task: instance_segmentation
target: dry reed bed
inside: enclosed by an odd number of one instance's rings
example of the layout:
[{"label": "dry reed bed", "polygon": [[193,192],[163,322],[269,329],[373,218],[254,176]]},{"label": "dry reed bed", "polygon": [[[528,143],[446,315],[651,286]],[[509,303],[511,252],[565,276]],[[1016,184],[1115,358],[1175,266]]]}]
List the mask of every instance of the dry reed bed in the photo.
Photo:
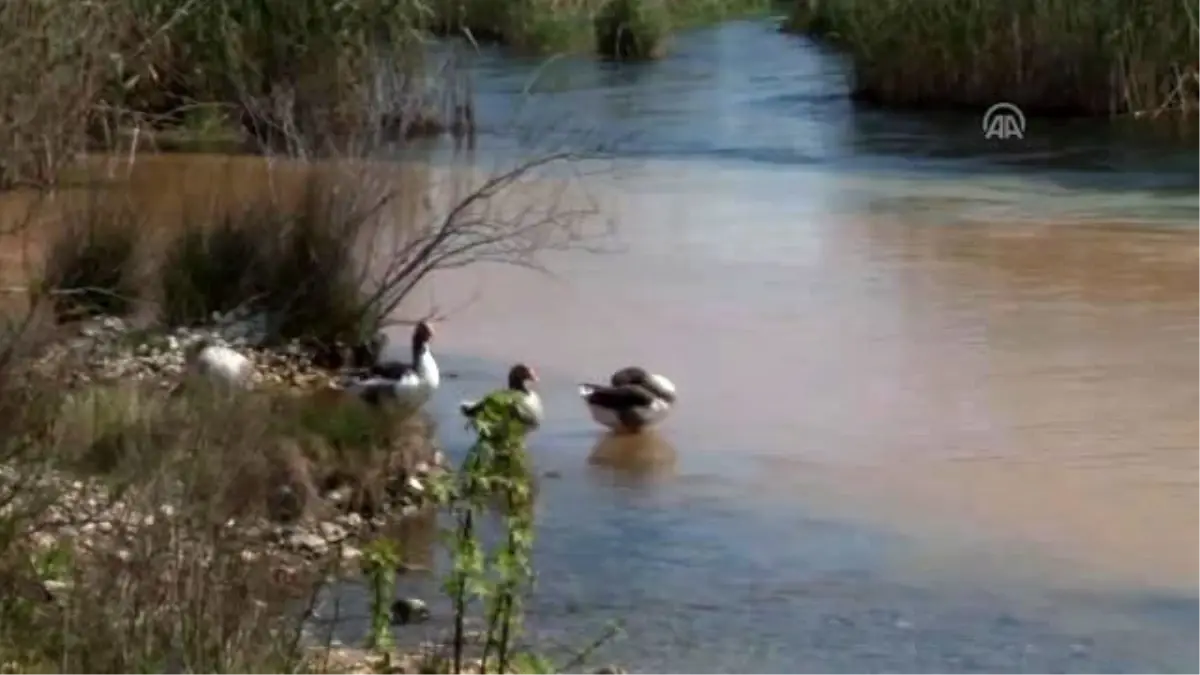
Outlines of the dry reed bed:
[{"label": "dry reed bed", "polygon": [[1003,100],[1017,105],[1028,114],[1104,116],[1121,115],[1156,116],[1164,112],[1196,113],[1200,86],[1197,81],[1198,13],[1195,0],[1148,0],[1138,3],[1109,0],[1081,4],[1064,0],[1001,2],[994,0],[796,0],[788,28],[831,41],[851,56],[854,96],[886,105],[936,108],[962,106],[982,109]]}]

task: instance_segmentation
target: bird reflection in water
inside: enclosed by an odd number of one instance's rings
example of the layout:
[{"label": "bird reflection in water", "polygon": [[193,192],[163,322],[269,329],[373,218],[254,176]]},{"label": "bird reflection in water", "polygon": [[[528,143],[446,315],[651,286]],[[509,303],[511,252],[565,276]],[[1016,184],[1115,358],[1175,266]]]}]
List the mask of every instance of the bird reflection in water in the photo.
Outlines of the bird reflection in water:
[{"label": "bird reflection in water", "polygon": [[594,473],[605,474],[621,484],[637,485],[665,479],[675,475],[677,452],[668,440],[653,430],[648,429],[635,434],[607,433],[600,438],[588,457],[588,462]]}]

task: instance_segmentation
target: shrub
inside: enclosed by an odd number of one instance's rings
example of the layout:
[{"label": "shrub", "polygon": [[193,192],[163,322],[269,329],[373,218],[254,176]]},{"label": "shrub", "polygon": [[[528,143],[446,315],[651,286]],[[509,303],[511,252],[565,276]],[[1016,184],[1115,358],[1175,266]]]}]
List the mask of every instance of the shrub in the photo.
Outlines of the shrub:
[{"label": "shrub", "polygon": [[267,316],[270,343],[302,338],[326,345],[339,341],[355,342],[370,334],[383,319],[372,316],[361,288],[364,264],[355,254],[372,214],[354,204],[352,190],[343,190],[329,179],[310,175],[305,178],[297,204],[292,207],[270,194],[216,216],[213,224],[193,213],[186,216],[182,233],[169,244],[159,273],[163,317],[173,326],[208,322],[211,313],[247,309]]},{"label": "shrub", "polygon": [[139,241],[145,234],[145,222],[128,203],[111,201],[98,196],[89,196],[82,204],[69,207],[44,251],[41,282],[34,292],[51,296],[56,314],[61,321],[100,315],[126,315],[132,310],[139,294],[136,265]]},{"label": "shrub", "polygon": [[215,0],[199,3],[178,0],[131,0],[146,43],[127,67],[137,75],[136,84],[119,93],[128,108],[181,121],[182,112],[200,103],[222,106],[239,125],[261,140],[272,142],[282,134],[288,143],[300,143],[309,152],[321,144],[320,136],[358,131],[359,126],[378,126],[380,113],[372,96],[383,55],[389,69],[398,69],[406,75],[404,97],[408,98],[424,80],[418,76],[424,67],[421,50],[415,48],[423,10],[418,3],[396,0],[350,0],[334,3],[323,0]]},{"label": "shrub", "polygon": [[[286,672],[301,660],[299,638],[305,613],[295,600],[317,593],[319,578],[281,579],[270,561],[245,554],[245,543],[221,527],[229,517],[264,513],[271,462],[278,452],[271,425],[258,415],[263,408],[243,401],[164,400],[131,390],[99,389],[73,396],[57,390],[61,401],[55,433],[30,435],[34,443],[17,449],[12,435],[2,441],[5,471],[25,476],[20,482],[0,481],[0,502],[9,506],[0,517],[0,545],[10,554],[0,565],[0,577],[24,588],[47,588],[50,581],[67,588],[52,600],[29,596],[0,603],[0,661],[16,661],[22,670],[55,670],[61,672]],[[70,480],[41,480],[32,463],[46,463],[68,472],[102,469],[113,488],[106,497],[87,499],[87,507],[100,511],[122,502],[104,521],[120,542],[89,549],[84,540],[61,539],[48,550],[36,541],[45,535],[47,503],[83,505]],[[122,439],[104,450],[104,466],[77,464],[116,434]],[[37,563],[49,554],[59,559],[55,570]]]},{"label": "shrub", "polygon": [[42,0],[5,0],[0,3],[0,191],[18,185],[46,185],[56,182],[60,171],[85,149],[86,134],[110,75],[111,57],[127,39],[129,26],[123,2],[49,2]]},{"label": "shrub", "polygon": [[240,308],[247,299],[256,297],[263,289],[253,287],[253,276],[261,273],[261,265],[268,264],[277,235],[272,228],[273,224],[258,218],[248,209],[236,215],[228,213],[220,215],[212,226],[190,214],[186,215],[182,230],[168,247],[159,270],[162,312],[164,320],[170,325],[190,325],[208,321],[214,311],[224,313]]}]

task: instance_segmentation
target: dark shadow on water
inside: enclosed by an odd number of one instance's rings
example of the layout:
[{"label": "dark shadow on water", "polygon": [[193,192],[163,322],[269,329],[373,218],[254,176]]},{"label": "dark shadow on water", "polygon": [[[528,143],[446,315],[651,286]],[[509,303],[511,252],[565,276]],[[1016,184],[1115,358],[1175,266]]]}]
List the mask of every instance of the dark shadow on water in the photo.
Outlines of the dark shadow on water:
[{"label": "dark shadow on water", "polygon": [[600,437],[588,456],[589,472],[596,477],[629,486],[640,486],[669,479],[676,474],[678,452],[664,436],[653,430],[647,430],[637,434],[625,434],[607,433]]}]

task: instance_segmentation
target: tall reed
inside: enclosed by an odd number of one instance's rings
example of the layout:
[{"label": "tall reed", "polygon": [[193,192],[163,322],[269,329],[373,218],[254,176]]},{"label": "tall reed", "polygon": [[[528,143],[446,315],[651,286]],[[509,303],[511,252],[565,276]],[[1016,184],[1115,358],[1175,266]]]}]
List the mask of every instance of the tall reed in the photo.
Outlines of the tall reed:
[{"label": "tall reed", "polygon": [[1099,0],[1089,3],[1051,0],[797,0],[787,28],[836,43],[852,58],[854,96],[882,104],[918,107],[986,107],[1003,100],[1017,105],[1028,113],[1098,116],[1121,115],[1156,115],[1165,111],[1197,111],[1198,0],[1146,0],[1136,3],[1119,0]]}]

